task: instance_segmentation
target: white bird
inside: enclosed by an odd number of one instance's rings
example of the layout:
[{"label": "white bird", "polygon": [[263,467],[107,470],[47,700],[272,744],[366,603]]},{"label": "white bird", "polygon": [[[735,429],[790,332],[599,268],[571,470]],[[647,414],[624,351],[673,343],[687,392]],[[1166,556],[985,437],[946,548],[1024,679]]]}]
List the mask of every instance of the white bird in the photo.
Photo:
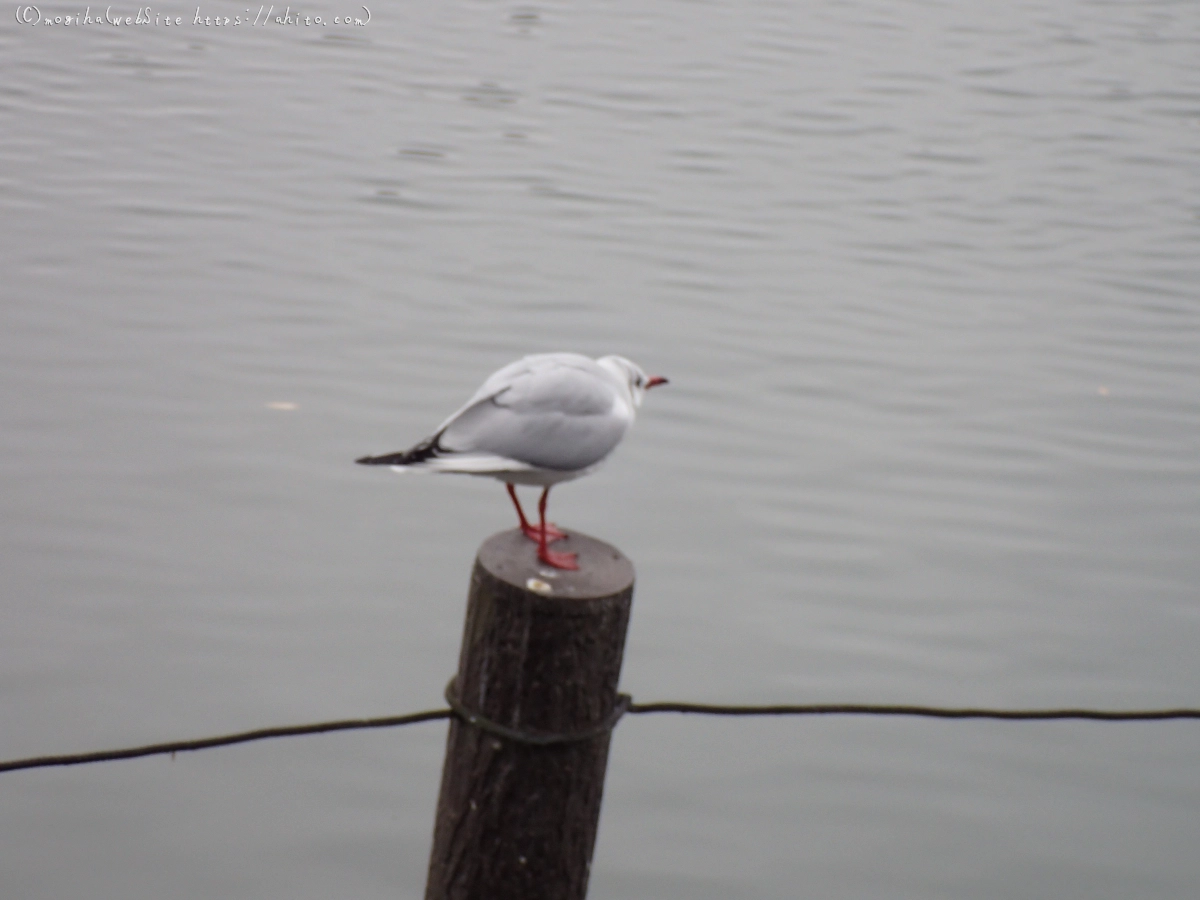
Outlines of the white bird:
[{"label": "white bird", "polygon": [[[562,352],[527,356],[494,372],[467,403],[440,425],[433,435],[404,451],[357,459],[359,464],[388,465],[394,470],[460,473],[493,477],[505,482],[525,536],[538,543],[538,559],[554,568],[577,569],[576,554],[551,552],[546,545],[567,536],[546,521],[546,505],[551,486],[592,473],[630,430],[647,389],[667,382],[666,378],[648,375],[632,361],[613,354],[594,360],[579,354]],[[513,486],[542,485],[538,528],[528,523]]]}]

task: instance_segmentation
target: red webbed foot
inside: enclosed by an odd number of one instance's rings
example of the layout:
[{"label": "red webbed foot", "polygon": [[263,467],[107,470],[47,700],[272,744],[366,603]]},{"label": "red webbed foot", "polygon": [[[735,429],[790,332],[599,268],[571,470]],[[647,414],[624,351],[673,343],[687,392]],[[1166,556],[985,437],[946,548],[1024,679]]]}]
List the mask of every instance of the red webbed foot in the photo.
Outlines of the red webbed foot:
[{"label": "red webbed foot", "polygon": [[[567,534],[551,523],[546,523],[546,537],[547,543],[552,543],[566,538]],[[540,530],[537,526],[522,524],[521,529],[526,538],[536,543],[540,543]]]},{"label": "red webbed foot", "polygon": [[573,553],[566,553],[550,551],[543,548],[539,549],[538,560],[554,568],[566,570],[578,570],[577,555]]}]

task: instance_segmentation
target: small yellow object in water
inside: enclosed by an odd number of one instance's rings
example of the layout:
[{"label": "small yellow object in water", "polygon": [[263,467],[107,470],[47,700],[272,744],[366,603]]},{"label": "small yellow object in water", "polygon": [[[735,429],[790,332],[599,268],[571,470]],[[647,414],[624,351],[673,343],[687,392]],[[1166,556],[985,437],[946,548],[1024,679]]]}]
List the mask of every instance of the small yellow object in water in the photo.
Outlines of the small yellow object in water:
[{"label": "small yellow object in water", "polygon": [[274,401],[265,404],[267,408],[274,410],[285,411],[294,411],[298,409],[298,404],[293,402],[281,401]]}]

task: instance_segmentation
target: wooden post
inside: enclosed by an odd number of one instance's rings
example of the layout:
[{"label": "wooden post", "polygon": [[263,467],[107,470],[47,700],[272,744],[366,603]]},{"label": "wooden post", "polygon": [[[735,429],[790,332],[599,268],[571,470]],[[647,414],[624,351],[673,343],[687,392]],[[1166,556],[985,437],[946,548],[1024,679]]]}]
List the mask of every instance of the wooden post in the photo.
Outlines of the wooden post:
[{"label": "wooden post", "polygon": [[617,689],[634,583],[632,563],[612,546],[575,532],[554,547],[578,554],[579,571],[553,570],[536,561],[536,546],[515,529],[492,536],[480,547],[471,581],[458,672],[446,694],[459,713],[450,723],[425,900],[584,900],[600,811],[611,725],[622,709]]}]

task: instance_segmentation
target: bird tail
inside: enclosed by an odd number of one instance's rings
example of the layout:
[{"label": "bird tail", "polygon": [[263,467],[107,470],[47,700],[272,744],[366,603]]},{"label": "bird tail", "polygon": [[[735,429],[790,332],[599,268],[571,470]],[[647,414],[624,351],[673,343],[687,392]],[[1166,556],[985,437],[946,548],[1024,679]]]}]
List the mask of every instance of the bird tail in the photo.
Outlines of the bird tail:
[{"label": "bird tail", "polygon": [[410,449],[377,456],[365,456],[356,460],[357,464],[372,465],[407,466],[424,462],[438,455],[441,450],[437,444],[437,437],[435,436],[419,443]]}]

